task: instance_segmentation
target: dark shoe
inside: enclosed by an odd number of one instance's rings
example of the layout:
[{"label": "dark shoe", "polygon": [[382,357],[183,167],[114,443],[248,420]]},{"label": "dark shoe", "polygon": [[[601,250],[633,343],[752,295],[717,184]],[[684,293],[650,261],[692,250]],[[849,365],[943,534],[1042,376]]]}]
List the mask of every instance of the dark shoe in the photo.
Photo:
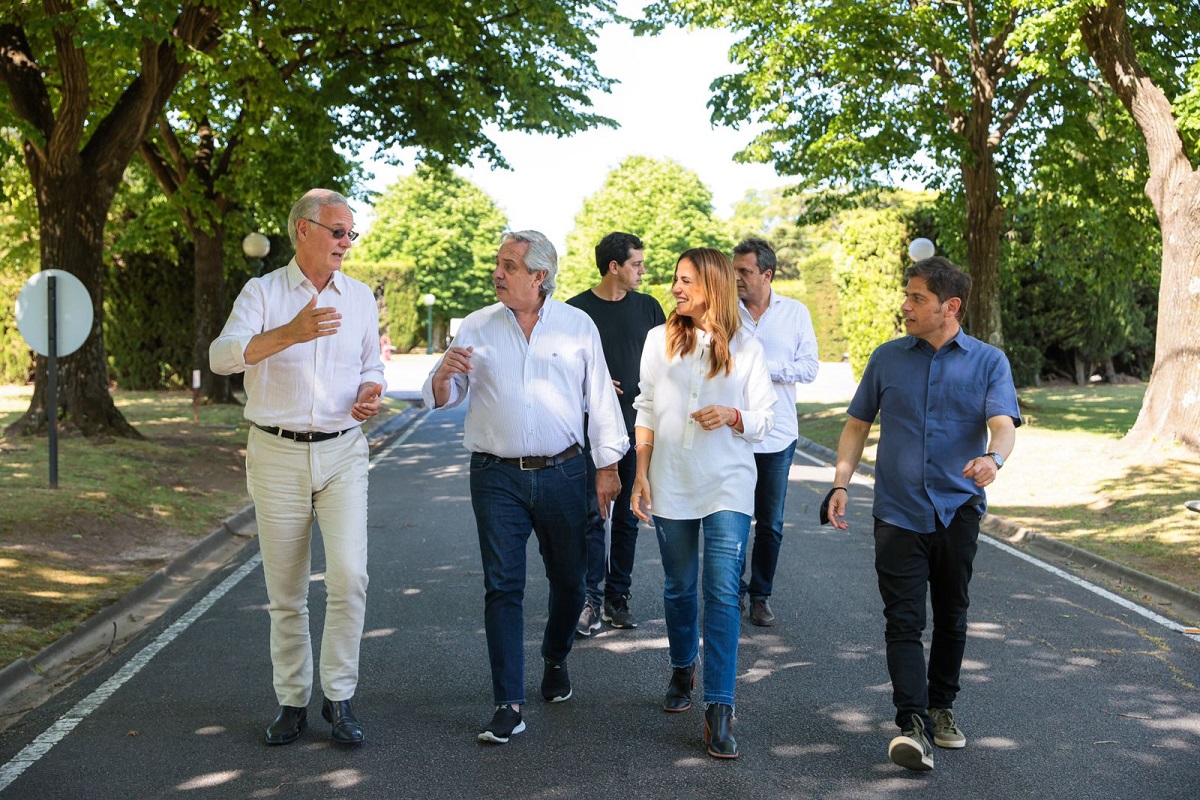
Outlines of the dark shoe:
[{"label": "dark shoe", "polygon": [[578,636],[588,637],[593,633],[599,630],[601,626],[601,616],[598,608],[586,602],[579,618],[576,631]]},{"label": "dark shoe", "polygon": [[746,614],[749,607],[749,597],[745,594],[739,595],[739,616]]},{"label": "dark shoe", "polygon": [[572,695],[572,689],[567,669],[564,664],[554,664],[544,659],[544,670],[541,691],[545,700],[552,703],[563,702],[569,699]]},{"label": "dark shoe", "polygon": [[621,596],[610,600],[606,600],[603,607],[602,620],[617,629],[629,629],[636,628],[638,623],[628,608],[628,596]]},{"label": "dark shoe", "polygon": [[966,746],[966,736],[957,726],[952,709],[946,708],[928,708],[928,714],[934,724],[933,742],[936,746],[949,749],[959,749]]},{"label": "dark shoe", "polygon": [[695,685],[696,663],[687,667],[679,668],[673,668],[670,682],[662,706],[665,712],[685,712],[692,706],[691,693]]},{"label": "dark shoe", "polygon": [[332,701],[326,698],[323,702],[322,713],[323,718],[332,725],[331,738],[335,743],[348,746],[359,746],[364,742],[365,736],[361,725],[353,713],[350,700]]},{"label": "dark shoe", "polygon": [[712,703],[705,709],[705,741],[709,755],[718,758],[736,759],[739,755],[737,743],[732,734],[732,724],[734,717],[734,710],[731,705],[719,703]]},{"label": "dark shoe", "polygon": [[491,721],[477,737],[479,741],[501,744],[506,744],[513,735],[523,732],[526,728],[519,711],[514,709],[509,705],[499,705],[496,710]]},{"label": "dark shoe", "polygon": [[892,739],[888,749],[889,758],[895,764],[914,771],[928,771],[934,769],[933,747],[927,738],[922,720],[917,714],[912,714],[910,725],[902,730],[901,735]]},{"label": "dark shoe", "polygon": [[751,623],[757,626],[764,627],[769,627],[775,625],[775,616],[771,610],[767,598],[751,601],[749,614]]},{"label": "dark shoe", "polygon": [[281,706],[278,715],[266,730],[265,740],[268,745],[281,745],[288,744],[299,738],[300,734],[306,727],[307,707],[301,707]]}]

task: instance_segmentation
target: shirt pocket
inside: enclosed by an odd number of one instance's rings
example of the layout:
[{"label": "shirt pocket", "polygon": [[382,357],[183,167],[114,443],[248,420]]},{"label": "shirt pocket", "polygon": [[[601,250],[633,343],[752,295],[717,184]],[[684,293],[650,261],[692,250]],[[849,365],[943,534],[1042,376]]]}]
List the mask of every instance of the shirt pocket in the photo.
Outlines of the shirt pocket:
[{"label": "shirt pocket", "polygon": [[977,423],[983,423],[985,419],[986,392],[984,386],[968,383],[951,383],[944,386],[943,400],[946,418],[958,421]]}]

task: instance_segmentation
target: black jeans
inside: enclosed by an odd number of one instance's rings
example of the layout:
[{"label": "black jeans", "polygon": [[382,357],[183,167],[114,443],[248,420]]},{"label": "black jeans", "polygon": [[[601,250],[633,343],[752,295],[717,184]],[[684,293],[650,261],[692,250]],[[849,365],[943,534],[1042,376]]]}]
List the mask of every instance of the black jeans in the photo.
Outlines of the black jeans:
[{"label": "black jeans", "polygon": [[617,464],[621,488],[613,507],[611,525],[611,543],[607,560],[605,550],[605,522],[600,513],[595,488],[596,468],[589,449],[585,451],[588,473],[588,522],[586,535],[588,567],[585,580],[587,601],[599,610],[603,601],[610,601],[630,595],[639,523],[631,508],[631,498],[634,479],[636,475],[636,453],[631,439],[629,450]]},{"label": "black jeans", "polygon": [[[949,528],[938,522],[934,533],[922,534],[875,519],[875,562],[886,621],[885,636],[888,668],[892,684],[897,726],[910,727],[912,713],[920,716],[929,732],[934,728],[927,714],[927,708],[951,708],[960,688],[959,677],[967,635],[968,588],[978,544],[980,513],[975,506],[960,506]],[[929,662],[927,668],[921,638],[926,625],[926,586],[934,618]]]}]

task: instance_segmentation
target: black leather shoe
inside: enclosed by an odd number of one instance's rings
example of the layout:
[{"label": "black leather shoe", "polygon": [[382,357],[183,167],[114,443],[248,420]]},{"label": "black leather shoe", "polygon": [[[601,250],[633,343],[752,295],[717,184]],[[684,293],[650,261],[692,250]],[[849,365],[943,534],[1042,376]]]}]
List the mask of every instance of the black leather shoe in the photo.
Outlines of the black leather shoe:
[{"label": "black leather shoe", "polygon": [[324,719],[332,724],[331,738],[335,743],[350,746],[357,746],[363,744],[365,737],[362,727],[352,711],[349,699],[341,701],[331,701],[327,698],[323,701],[322,714]]},{"label": "black leather shoe", "polygon": [[301,707],[281,706],[278,715],[266,730],[265,740],[268,745],[281,745],[288,744],[299,738],[300,734],[306,727],[307,707]]},{"label": "black leather shoe", "polygon": [[685,712],[691,707],[691,692],[695,685],[696,662],[691,665],[683,668],[672,668],[672,675],[662,706],[664,711],[671,712]]},{"label": "black leather shoe", "polygon": [[711,703],[705,711],[705,741],[709,755],[718,758],[738,758],[738,744],[732,734],[732,724],[734,717],[733,707],[729,705],[720,703]]}]

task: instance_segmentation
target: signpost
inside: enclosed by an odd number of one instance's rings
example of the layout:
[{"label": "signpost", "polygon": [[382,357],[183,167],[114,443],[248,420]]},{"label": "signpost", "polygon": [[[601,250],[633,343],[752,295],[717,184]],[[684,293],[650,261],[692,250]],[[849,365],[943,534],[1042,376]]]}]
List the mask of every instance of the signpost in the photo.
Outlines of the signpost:
[{"label": "signpost", "polygon": [[50,488],[57,488],[57,398],[58,358],[70,355],[80,347],[90,334],[93,318],[93,308],[91,298],[86,288],[75,276],[62,270],[52,269],[42,271],[32,276],[19,293],[16,304],[16,317],[19,331],[32,349],[47,358],[47,399],[49,470]]}]

